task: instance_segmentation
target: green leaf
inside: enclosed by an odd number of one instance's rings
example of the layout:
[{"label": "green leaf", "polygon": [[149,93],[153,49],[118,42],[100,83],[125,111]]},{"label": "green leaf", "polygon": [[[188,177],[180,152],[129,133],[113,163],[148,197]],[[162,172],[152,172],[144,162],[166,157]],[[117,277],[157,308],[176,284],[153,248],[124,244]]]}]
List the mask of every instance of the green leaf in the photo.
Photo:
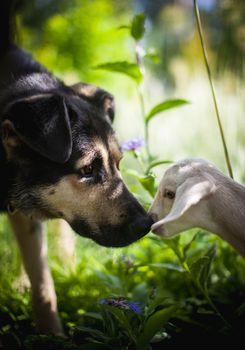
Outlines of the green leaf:
[{"label": "green leaf", "polygon": [[151,163],[150,164],[148,167],[146,171],[146,174],[148,174],[151,169],[157,166],[164,164],[169,164],[173,163],[173,161],[167,160],[158,160],[160,161],[155,161]]},{"label": "green leaf", "polygon": [[192,276],[199,288],[203,290],[207,290],[207,285],[210,273],[212,263],[215,257],[216,253],[216,245],[212,245],[210,249],[207,251],[205,255],[200,258],[195,262],[191,265],[190,270]]},{"label": "green leaf", "polygon": [[143,176],[133,169],[128,169],[126,173],[132,176],[137,179],[146,191],[147,191],[153,198],[156,192],[155,179],[155,178],[153,175],[149,174],[145,176]]},{"label": "green leaf", "polygon": [[116,29],[120,30],[123,29],[131,29],[131,26],[129,25],[121,25]]},{"label": "green leaf", "polygon": [[158,331],[164,327],[170,318],[173,317],[178,307],[175,305],[163,309],[159,311],[157,311],[147,319],[144,326],[143,331],[140,336],[138,342],[138,349],[140,350],[146,350],[151,340]]},{"label": "green leaf", "polygon": [[167,100],[159,104],[152,108],[145,118],[145,122],[147,123],[156,115],[161,112],[174,108],[176,108],[189,103],[189,101],[182,99],[169,99],[171,100]]},{"label": "green leaf", "polygon": [[180,243],[180,235],[177,236],[170,239],[165,239],[163,238],[164,243],[173,251],[178,258],[181,264],[182,263],[183,263],[185,259],[184,258],[182,245]]},{"label": "green leaf", "polygon": [[145,32],[145,15],[142,11],[142,13],[137,14],[133,19],[131,27],[131,36],[137,41],[139,41],[143,36]]},{"label": "green leaf", "polygon": [[199,234],[199,232],[197,232],[191,239],[183,248],[183,252],[185,260],[186,260],[187,256],[187,254],[192,244],[195,240]]},{"label": "green leaf", "polygon": [[161,60],[160,56],[158,54],[154,53],[147,53],[144,55],[144,59],[145,58],[153,62],[154,63],[159,63]]},{"label": "green leaf", "polygon": [[77,326],[75,329],[77,334],[78,333],[82,333],[85,335],[83,336],[89,335],[93,337],[93,338],[101,341],[106,342],[109,340],[108,336],[107,336],[101,331],[100,330],[89,327],[82,326]]},{"label": "green leaf", "polygon": [[155,177],[151,175],[146,175],[148,176],[140,177],[138,179],[141,184],[152,197],[154,197],[156,192],[155,181]]},{"label": "green leaf", "polygon": [[133,312],[129,310],[123,310],[117,308],[109,305],[103,304],[101,306],[102,308],[107,310],[112,314],[113,314],[117,321],[128,335],[132,340],[133,342],[137,342],[136,341],[135,335],[132,329],[131,325],[127,316],[126,312],[129,311],[130,314],[134,313]]},{"label": "green leaf", "polygon": [[186,270],[181,266],[176,264],[170,263],[150,263],[152,264],[142,265],[143,266],[147,266],[151,267],[162,268],[176,271],[181,272],[186,272]]},{"label": "green leaf", "polygon": [[143,76],[138,66],[134,63],[133,63],[126,61],[121,61],[119,62],[110,62],[98,65],[93,68],[97,69],[101,69],[113,72],[121,73],[126,75],[131,78],[138,84],[141,82]]}]

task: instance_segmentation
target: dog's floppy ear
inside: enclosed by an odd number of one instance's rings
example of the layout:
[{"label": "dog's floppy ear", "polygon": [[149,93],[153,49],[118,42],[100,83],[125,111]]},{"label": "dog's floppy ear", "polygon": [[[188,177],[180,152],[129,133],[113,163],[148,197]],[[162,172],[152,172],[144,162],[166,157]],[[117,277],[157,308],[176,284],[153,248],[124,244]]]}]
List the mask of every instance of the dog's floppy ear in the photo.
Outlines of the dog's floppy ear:
[{"label": "dog's floppy ear", "polygon": [[115,113],[115,110],[114,99],[112,95],[106,91],[96,86],[91,84],[82,83],[78,83],[71,86],[70,86],[73,91],[80,96],[89,101],[96,106],[104,111],[105,115],[109,117],[110,122],[113,122]]},{"label": "dog's floppy ear", "polygon": [[169,213],[161,220],[157,222],[152,225],[152,230],[155,230],[167,223],[174,222],[181,218],[190,208],[196,205],[203,199],[215,192],[216,186],[211,178],[202,176],[203,177],[199,177],[195,176],[196,177],[191,177],[185,180],[177,189],[174,202],[172,207]]},{"label": "dog's floppy ear", "polygon": [[72,138],[69,118],[65,102],[63,97],[56,95],[38,95],[16,101],[8,107],[5,113],[5,119],[2,124],[2,136],[5,147],[14,147],[23,142],[36,152],[54,162],[63,163],[67,161],[70,156],[72,148]]}]

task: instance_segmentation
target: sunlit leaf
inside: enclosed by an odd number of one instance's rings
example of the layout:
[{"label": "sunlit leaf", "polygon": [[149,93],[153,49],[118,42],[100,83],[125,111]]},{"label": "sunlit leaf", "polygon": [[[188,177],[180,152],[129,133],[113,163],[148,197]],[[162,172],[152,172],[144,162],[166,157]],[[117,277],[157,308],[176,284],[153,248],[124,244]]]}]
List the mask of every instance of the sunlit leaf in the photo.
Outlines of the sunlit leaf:
[{"label": "sunlit leaf", "polygon": [[137,179],[139,179],[141,176],[141,174],[137,171],[133,169],[127,169],[126,168],[125,173],[132,176]]},{"label": "sunlit leaf", "polygon": [[150,174],[145,176],[143,176],[135,170],[131,169],[129,169],[128,168],[127,173],[137,179],[146,191],[153,197],[155,196],[156,190],[155,178],[154,176]]},{"label": "sunlit leaf", "polygon": [[173,317],[178,307],[175,305],[176,306],[171,306],[155,312],[155,313],[148,318],[144,326],[143,331],[140,336],[139,338],[138,345],[138,349],[142,350],[147,349],[151,340],[157,332],[161,330],[166,324],[171,317]]},{"label": "sunlit leaf", "polygon": [[174,270],[180,272],[185,272],[186,270],[181,266],[176,264],[170,263],[152,263],[147,265],[145,266],[147,266],[159,268],[162,268],[170,270]]},{"label": "sunlit leaf", "polygon": [[197,232],[191,239],[183,248],[184,257],[186,260],[187,254],[192,244],[195,240],[199,234],[199,232]]},{"label": "sunlit leaf", "polygon": [[144,59],[145,58],[153,62],[154,63],[159,63],[161,59],[159,55],[154,53],[147,53],[144,55]]},{"label": "sunlit leaf", "polygon": [[191,265],[190,270],[192,276],[195,281],[200,288],[206,290],[209,277],[212,263],[215,257],[216,253],[216,245],[212,245],[210,249],[207,251],[205,255],[204,255]]},{"label": "sunlit leaf", "polygon": [[141,184],[147,191],[153,198],[156,192],[155,179],[155,177],[151,175],[146,175],[148,176],[140,177],[138,179]]},{"label": "sunlit leaf", "polygon": [[142,13],[137,14],[133,19],[131,27],[131,35],[136,41],[140,40],[143,36],[145,31],[145,15],[142,11]]},{"label": "sunlit leaf", "polygon": [[118,30],[125,29],[130,29],[132,28],[128,25],[121,25],[117,28]]},{"label": "sunlit leaf", "polygon": [[184,261],[183,248],[181,244],[180,243],[180,235],[176,236],[171,239],[163,239],[164,243],[173,251],[178,258],[181,263],[185,262]]},{"label": "sunlit leaf", "polygon": [[151,169],[157,166],[164,164],[169,164],[173,163],[173,161],[167,160],[158,160],[160,161],[155,161],[151,163],[150,164],[147,169],[146,171],[147,175]]},{"label": "sunlit leaf", "polygon": [[159,104],[152,108],[146,116],[145,118],[145,122],[147,123],[156,115],[167,110],[179,107],[189,103],[189,101],[182,99],[169,99],[171,100],[167,100]]},{"label": "sunlit leaf", "polygon": [[139,84],[141,82],[142,78],[142,74],[138,66],[134,63],[133,63],[126,61],[122,61],[120,62],[110,62],[98,65],[93,68],[97,69],[101,69],[113,72],[121,73],[126,75],[131,78],[137,83]]}]

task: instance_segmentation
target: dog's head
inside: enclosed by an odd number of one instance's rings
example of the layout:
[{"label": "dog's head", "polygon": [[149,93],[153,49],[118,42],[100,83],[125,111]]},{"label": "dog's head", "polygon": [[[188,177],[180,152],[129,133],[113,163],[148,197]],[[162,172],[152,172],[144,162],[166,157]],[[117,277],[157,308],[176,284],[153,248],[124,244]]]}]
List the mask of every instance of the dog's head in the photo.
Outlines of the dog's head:
[{"label": "dog's head", "polygon": [[7,160],[11,185],[9,196],[10,207],[18,209],[29,215],[41,218],[64,218],[79,235],[88,237],[105,246],[123,246],[131,243],[147,233],[152,222],[143,209],[126,187],[120,175],[119,165],[122,155],[113,131],[111,123],[114,117],[114,106],[113,97],[103,90],[87,84],[78,84],[70,88],[62,85],[55,90],[32,92],[27,96],[12,99],[5,108],[2,125],[2,138]]}]

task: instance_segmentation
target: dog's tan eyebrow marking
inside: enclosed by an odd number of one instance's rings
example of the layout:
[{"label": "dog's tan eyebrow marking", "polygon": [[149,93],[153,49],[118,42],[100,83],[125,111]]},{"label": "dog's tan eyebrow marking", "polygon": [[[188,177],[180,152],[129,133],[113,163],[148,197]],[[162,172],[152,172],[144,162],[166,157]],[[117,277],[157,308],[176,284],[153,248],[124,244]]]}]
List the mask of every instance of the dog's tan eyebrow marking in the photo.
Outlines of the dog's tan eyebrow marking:
[{"label": "dog's tan eyebrow marking", "polygon": [[117,142],[112,138],[113,139],[109,140],[109,147],[111,156],[119,163],[119,161],[123,158],[123,154]]},{"label": "dog's tan eyebrow marking", "polygon": [[85,155],[78,159],[75,165],[75,169],[78,170],[86,165],[87,165],[91,164],[96,157],[100,157],[100,154],[96,151],[98,150],[92,149],[94,150],[90,151]]}]

